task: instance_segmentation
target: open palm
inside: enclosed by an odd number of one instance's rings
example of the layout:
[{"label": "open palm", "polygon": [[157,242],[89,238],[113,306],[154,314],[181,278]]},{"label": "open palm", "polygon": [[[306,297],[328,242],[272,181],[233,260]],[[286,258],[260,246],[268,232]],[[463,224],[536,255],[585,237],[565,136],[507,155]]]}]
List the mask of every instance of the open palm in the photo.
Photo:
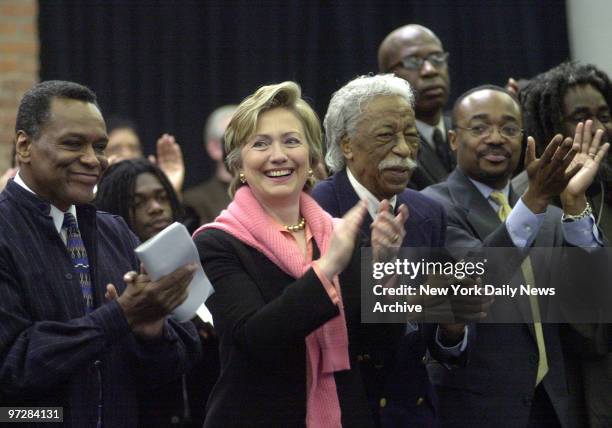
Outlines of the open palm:
[{"label": "open palm", "polygon": [[583,194],[593,181],[601,162],[604,158],[609,148],[609,143],[601,144],[603,134],[603,130],[598,130],[593,134],[592,130],[593,126],[593,122],[589,120],[584,123],[579,123],[576,128],[574,139],[574,143],[579,145],[580,149],[567,168],[567,172],[578,168],[578,171],[570,180],[564,192],[574,197]]}]

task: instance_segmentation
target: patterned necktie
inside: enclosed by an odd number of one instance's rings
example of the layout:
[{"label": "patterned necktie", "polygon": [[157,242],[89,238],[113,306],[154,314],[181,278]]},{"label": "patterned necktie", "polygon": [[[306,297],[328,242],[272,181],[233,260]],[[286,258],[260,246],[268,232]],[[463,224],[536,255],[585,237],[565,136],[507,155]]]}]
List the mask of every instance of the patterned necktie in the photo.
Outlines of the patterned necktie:
[{"label": "patterned necktie", "polygon": [[432,137],[436,153],[442,164],[443,164],[447,171],[452,171],[452,164],[449,151],[448,143],[444,139],[441,131],[437,128],[435,128]]},{"label": "patterned necktie", "polygon": [[66,246],[73,264],[75,272],[78,276],[85,305],[85,309],[86,313],[90,313],[93,309],[93,293],[90,274],[88,256],[79,230],[74,216],[70,212],[65,212],[62,228],[66,230],[67,236]]},{"label": "patterned necktie", "polygon": [[[535,333],[539,356],[538,363],[538,368],[536,378],[536,386],[540,383],[548,371],[548,365],[544,338],[538,301],[537,296],[530,295],[529,300],[532,313],[534,329]],[[499,191],[493,191],[490,196],[493,201],[497,203],[500,207],[497,213],[501,221],[505,221],[512,210],[505,195]],[[535,286],[535,281],[531,262],[529,257],[526,257],[521,266],[524,278],[527,284]]]}]

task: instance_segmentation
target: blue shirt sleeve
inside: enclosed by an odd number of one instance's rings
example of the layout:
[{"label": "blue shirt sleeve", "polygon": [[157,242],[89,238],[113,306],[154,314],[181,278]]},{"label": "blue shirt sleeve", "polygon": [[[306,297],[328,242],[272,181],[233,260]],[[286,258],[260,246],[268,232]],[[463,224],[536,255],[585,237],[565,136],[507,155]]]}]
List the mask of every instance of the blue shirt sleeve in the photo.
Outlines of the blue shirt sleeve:
[{"label": "blue shirt sleeve", "polygon": [[519,248],[524,248],[528,247],[533,243],[542,224],[545,218],[546,213],[535,214],[524,204],[521,197],[514,207],[506,220],[506,227],[511,238],[515,246]]},{"label": "blue shirt sleeve", "polygon": [[592,214],[577,221],[569,222],[562,222],[563,233],[566,241],[573,246],[585,248],[592,248],[602,246],[603,244],[593,216]]}]

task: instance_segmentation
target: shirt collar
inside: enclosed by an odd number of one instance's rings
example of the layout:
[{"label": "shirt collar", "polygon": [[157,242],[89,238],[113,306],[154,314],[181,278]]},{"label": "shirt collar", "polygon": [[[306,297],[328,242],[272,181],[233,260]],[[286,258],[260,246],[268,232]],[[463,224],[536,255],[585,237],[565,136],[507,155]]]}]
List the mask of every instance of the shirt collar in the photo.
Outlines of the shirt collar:
[{"label": "shirt collar", "polygon": [[[467,177],[474,185],[483,196],[485,199],[489,200],[491,193],[496,190],[485,184],[481,182],[471,179],[473,178]],[[505,196],[508,201],[509,199],[510,182],[509,180],[504,188],[500,190]]]},{"label": "shirt collar", "polygon": [[434,147],[433,138],[433,134],[435,129],[439,129],[443,136],[445,135],[446,131],[443,116],[441,115],[438,123],[434,127],[428,124],[417,119],[416,124],[418,131],[421,135],[427,142],[430,146]]},{"label": "shirt collar", "polygon": [[[353,175],[347,166],[346,170],[349,181],[351,185],[357,194],[360,199],[366,199],[368,207],[368,211],[372,219],[376,219],[375,218],[378,212],[378,209],[380,202],[369,190],[360,183],[357,180]],[[397,197],[395,194],[389,201],[394,212],[397,202]]]},{"label": "shirt collar", "polygon": [[[50,215],[53,219],[54,225],[58,233],[62,232],[61,231],[64,218],[64,212],[59,209],[52,204],[50,204]],[[14,178],[14,182],[33,194],[37,194],[31,189],[30,189],[20,176],[20,171],[18,171]],[[70,208],[66,211],[69,212],[77,219],[76,208],[74,204],[69,207]],[[77,221],[77,227],[78,225],[78,219]]]}]

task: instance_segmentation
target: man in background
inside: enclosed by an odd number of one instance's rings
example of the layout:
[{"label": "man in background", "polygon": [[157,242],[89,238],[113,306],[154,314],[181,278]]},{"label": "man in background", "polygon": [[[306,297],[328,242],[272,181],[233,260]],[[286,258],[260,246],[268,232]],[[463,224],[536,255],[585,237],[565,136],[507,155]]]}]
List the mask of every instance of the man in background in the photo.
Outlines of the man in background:
[{"label": "man in background", "polygon": [[384,73],[392,73],[409,82],[415,93],[415,107],[416,125],[419,133],[420,145],[418,160],[419,167],[413,174],[409,185],[418,190],[444,180],[456,164],[447,140],[447,132],[450,127],[450,119],[444,115],[444,109],[448,100],[450,88],[450,82],[448,70],[448,52],[445,52],[439,39],[430,29],[416,24],[409,24],[392,31],[383,41],[379,47],[378,54],[379,72]]},{"label": "man in background", "polygon": [[203,134],[204,142],[204,147],[208,155],[214,162],[215,171],[213,177],[185,191],[183,196],[185,204],[194,208],[199,215],[201,224],[209,223],[229,204],[230,200],[228,192],[228,188],[231,176],[227,170],[223,161],[223,136],[226,128],[237,106],[233,105],[226,105],[216,109],[208,116]]},{"label": "man in background", "polygon": [[[109,116],[107,123],[107,127],[109,139],[106,153],[110,165],[122,160],[139,158],[144,156],[142,146],[135,123],[126,118],[118,116]],[[157,139],[156,148],[156,155],[150,155],[147,157],[149,161],[157,165],[167,176],[178,195],[182,193],[185,175],[185,167],[181,149],[173,135],[165,133]]]},{"label": "man in background", "polygon": [[[99,210],[121,216],[141,241],[151,238],[173,222],[182,220],[184,214],[179,199],[166,176],[156,165],[143,158],[137,158],[117,162],[109,167],[100,181],[94,203]],[[203,346],[203,358],[186,374],[180,379],[143,394],[145,400],[141,402],[140,425],[147,428],[176,426],[200,428],[204,421],[206,401],[219,373],[218,341],[211,326],[203,322],[196,316],[192,321],[198,330]]]}]

